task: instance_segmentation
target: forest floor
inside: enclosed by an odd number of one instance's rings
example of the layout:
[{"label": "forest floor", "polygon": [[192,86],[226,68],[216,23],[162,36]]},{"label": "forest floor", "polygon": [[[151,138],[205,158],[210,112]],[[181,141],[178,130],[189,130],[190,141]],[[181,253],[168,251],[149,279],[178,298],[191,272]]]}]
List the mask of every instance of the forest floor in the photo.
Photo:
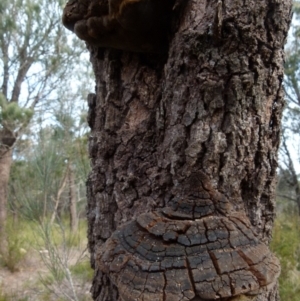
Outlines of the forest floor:
[{"label": "forest floor", "polygon": [[[71,297],[74,300],[87,301],[91,300],[90,293],[91,279],[85,275],[80,275],[76,269],[76,267],[84,265],[88,267],[89,262],[87,254],[83,254],[82,250],[80,250],[73,248],[69,255],[69,263],[73,285],[68,281],[67,277],[63,277],[63,275],[56,275],[54,270],[49,269],[48,263],[45,263],[38,251],[33,251],[25,256],[23,260],[19,264],[15,271],[11,272],[7,267],[0,267],[0,301],[31,301],[70,300]],[[41,255],[47,259],[48,254],[43,250],[41,251],[46,253]],[[76,295],[76,299],[74,296],[74,290]]]},{"label": "forest floor", "polygon": [[53,241],[45,240],[43,248],[40,243],[44,240],[39,237],[40,242],[35,244],[31,242],[26,244],[15,243],[18,239],[14,238],[15,242],[10,245],[10,257],[3,259],[0,254],[0,301],[64,301],[68,300],[81,301],[91,301],[90,290],[93,275],[93,271],[90,267],[89,256],[86,245],[87,245],[85,228],[78,231],[80,236],[68,241],[69,237],[63,241],[56,232],[52,237]]},{"label": "forest floor", "polygon": [[26,257],[16,270],[17,271],[12,272],[6,267],[0,268],[0,284],[1,290],[2,295],[13,298],[21,299],[27,296],[33,297],[38,294],[39,289],[36,284],[39,282],[40,276],[46,274],[47,270],[42,261],[38,253],[34,252],[36,254],[31,254],[31,256],[26,256]]}]

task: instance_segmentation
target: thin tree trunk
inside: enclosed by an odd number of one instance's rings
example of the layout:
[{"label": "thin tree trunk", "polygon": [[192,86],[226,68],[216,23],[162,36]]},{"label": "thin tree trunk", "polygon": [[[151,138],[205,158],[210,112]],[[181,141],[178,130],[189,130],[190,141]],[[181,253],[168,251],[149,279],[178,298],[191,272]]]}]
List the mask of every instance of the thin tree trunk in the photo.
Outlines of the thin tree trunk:
[{"label": "thin tree trunk", "polygon": [[297,175],[293,160],[286,142],[286,138],[283,130],[282,139],[282,147],[284,154],[285,157],[284,162],[289,173],[286,180],[287,180],[288,187],[290,188],[290,192],[294,190],[295,197],[290,198],[292,197],[287,198],[287,196],[283,196],[288,200],[292,200],[297,203],[298,210],[298,214],[300,217],[300,184],[298,180],[298,175]]},{"label": "thin tree trunk", "polygon": [[57,216],[58,209],[60,202],[61,194],[62,194],[67,183],[68,173],[68,167],[67,169],[61,183],[59,188],[57,192],[56,198],[54,200],[53,198],[54,205],[53,212],[50,220],[50,224],[53,224],[54,221],[56,216]]},{"label": "thin tree trunk", "polygon": [[244,294],[256,295],[255,301],[279,300],[276,281],[279,273],[279,262],[268,250],[275,213],[274,195],[281,113],[283,108],[283,48],[290,20],[291,1],[281,0],[247,1],[189,0],[166,57],[89,48],[96,77],[96,95],[89,95],[89,123],[92,130],[89,145],[93,168],[87,183],[88,197],[89,246],[93,266],[96,271],[93,284],[93,299],[99,301],[170,300],[212,300],[236,297],[241,301]]},{"label": "thin tree trunk", "polygon": [[3,146],[1,150],[0,148],[0,253],[5,253],[6,251],[6,237],[5,232],[6,234],[5,228],[7,217],[7,212],[8,190],[8,185],[12,160],[12,149],[7,148]]},{"label": "thin tree trunk", "polygon": [[298,209],[298,214],[300,217],[300,191],[299,184],[298,184],[295,190],[296,194],[296,202]]},{"label": "thin tree trunk", "polygon": [[72,233],[74,233],[77,231],[78,225],[77,209],[76,194],[76,189],[75,184],[74,173],[72,165],[70,164],[68,169],[69,183],[69,202],[70,222],[70,228]]}]

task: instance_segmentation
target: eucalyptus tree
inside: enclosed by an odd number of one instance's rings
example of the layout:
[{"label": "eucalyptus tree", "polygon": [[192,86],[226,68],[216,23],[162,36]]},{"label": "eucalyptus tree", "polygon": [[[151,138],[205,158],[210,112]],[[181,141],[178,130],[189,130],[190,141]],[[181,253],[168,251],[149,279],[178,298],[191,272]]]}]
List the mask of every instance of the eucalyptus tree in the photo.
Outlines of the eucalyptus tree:
[{"label": "eucalyptus tree", "polygon": [[[55,133],[54,137],[56,141],[56,143],[60,145],[60,157],[64,157],[64,163],[62,166],[64,173],[63,179],[66,179],[66,185],[67,195],[64,204],[59,204],[68,208],[70,219],[70,228],[73,233],[77,232],[78,220],[77,205],[80,201],[80,195],[82,184],[85,183],[89,168],[86,145],[87,129],[85,109],[75,108],[72,104],[74,98],[70,101],[63,100],[55,114],[56,120],[57,121],[54,127]],[[56,210],[53,211],[53,218],[56,213],[60,200],[56,197]],[[81,116],[77,116],[79,112]]]},{"label": "eucalyptus tree", "polygon": [[60,117],[60,122],[55,125],[50,125],[42,127],[37,131],[34,137],[27,146],[29,150],[23,150],[20,156],[16,157],[12,165],[11,175],[9,185],[9,210],[16,216],[36,221],[44,225],[55,221],[62,222],[59,218],[64,217],[68,212],[71,216],[70,222],[72,230],[75,230],[77,225],[77,205],[79,210],[85,210],[86,199],[84,185],[89,169],[86,145],[86,134],[81,135],[76,131],[75,123],[72,117],[69,116],[64,118]]},{"label": "eucalyptus tree", "polygon": [[300,27],[299,23],[300,17],[300,1],[294,1],[294,20],[290,32],[289,42],[286,47],[285,80],[284,82],[285,86],[286,104],[283,117],[283,126],[281,148],[280,147],[281,157],[281,162],[280,166],[281,170],[280,177],[280,184],[279,188],[284,186],[288,189],[278,190],[278,196],[286,200],[295,204],[298,210],[298,214],[300,215],[300,188],[299,175],[300,153],[300,72]]},{"label": "eucalyptus tree", "polygon": [[[15,143],[33,118],[35,113],[46,109],[46,104],[50,107],[55,105],[59,89],[71,89],[69,82],[73,73],[76,73],[77,60],[82,52],[82,45],[69,38],[66,32],[62,27],[60,14],[62,1],[52,0],[1,0],[0,5],[0,105],[0,236],[5,233],[4,227],[7,215],[7,190]],[[0,244],[3,248],[3,236]]]},{"label": "eucalyptus tree", "polygon": [[96,93],[89,95],[89,124],[92,130],[89,145],[92,169],[87,182],[88,199],[89,247],[95,272],[92,291],[94,300],[107,301],[157,300],[161,301],[240,300],[278,301],[277,278],[280,271],[279,261],[268,249],[275,214],[274,197],[280,130],[280,121],[283,108],[283,49],[291,17],[291,1],[283,0],[240,1],[232,0],[191,1],[155,0],[118,1],[72,0],[65,6],[63,24],[87,42],[96,78]]}]

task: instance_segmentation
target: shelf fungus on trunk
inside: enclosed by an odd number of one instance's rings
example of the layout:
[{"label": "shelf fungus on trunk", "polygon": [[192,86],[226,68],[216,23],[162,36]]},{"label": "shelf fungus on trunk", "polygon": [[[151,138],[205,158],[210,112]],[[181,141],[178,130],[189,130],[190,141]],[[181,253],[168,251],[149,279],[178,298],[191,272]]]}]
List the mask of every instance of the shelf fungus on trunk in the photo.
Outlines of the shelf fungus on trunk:
[{"label": "shelf fungus on trunk", "polygon": [[168,34],[170,27],[172,13],[176,0],[78,0],[69,0],[64,9],[62,20],[65,27],[74,32],[81,39],[92,45],[100,47],[111,48],[140,52],[162,52],[167,49],[168,41]]},{"label": "shelf fungus on trunk", "polygon": [[280,266],[278,260],[252,229],[249,220],[244,213],[236,212],[227,198],[215,190],[205,174],[200,171],[191,175],[183,185],[184,189],[168,203],[166,207],[153,212],[145,213],[120,228],[100,247],[96,251],[96,266],[103,272],[107,274],[118,289],[122,300],[127,301],[164,301],[213,300],[240,300],[235,296],[255,296],[266,286],[275,284],[280,272]]}]

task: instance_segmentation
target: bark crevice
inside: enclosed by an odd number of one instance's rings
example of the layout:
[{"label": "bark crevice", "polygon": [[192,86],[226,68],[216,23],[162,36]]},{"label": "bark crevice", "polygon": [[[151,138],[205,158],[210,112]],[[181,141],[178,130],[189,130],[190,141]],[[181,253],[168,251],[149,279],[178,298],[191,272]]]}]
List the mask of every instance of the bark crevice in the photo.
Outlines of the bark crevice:
[{"label": "bark crevice", "polygon": [[138,54],[113,50],[105,50],[89,45],[92,62],[96,77],[96,95],[90,99],[89,123],[92,129],[89,148],[93,168],[88,180],[89,247],[96,272],[93,285],[94,299],[100,301],[165,300],[191,300],[228,299],[245,294],[256,294],[255,301],[279,300],[276,283],[279,271],[278,261],[268,248],[274,216],[274,190],[283,96],[282,88],[283,68],[283,47],[290,20],[291,1],[248,1],[242,5],[237,1],[201,1],[188,1],[167,55]]}]

